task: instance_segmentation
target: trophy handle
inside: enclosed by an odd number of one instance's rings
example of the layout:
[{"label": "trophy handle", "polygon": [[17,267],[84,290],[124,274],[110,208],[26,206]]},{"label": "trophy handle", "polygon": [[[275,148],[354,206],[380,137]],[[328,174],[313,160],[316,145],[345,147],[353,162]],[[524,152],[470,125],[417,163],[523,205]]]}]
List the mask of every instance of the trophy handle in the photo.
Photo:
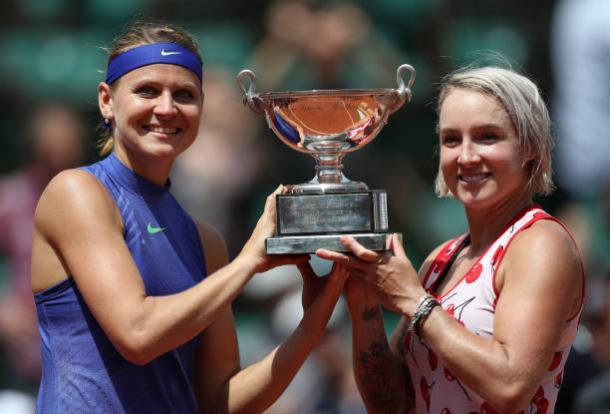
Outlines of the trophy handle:
[{"label": "trophy handle", "polygon": [[[389,108],[390,114],[396,111],[406,102],[410,102],[412,97],[412,93],[411,89],[415,81],[416,77],[416,71],[411,65],[407,64],[402,64],[397,68],[396,75],[397,84],[398,86],[396,90],[400,98]],[[410,73],[409,78],[405,86],[404,77],[405,73]]]},{"label": "trophy handle", "polygon": [[250,108],[252,110],[259,115],[264,116],[264,110],[262,101],[259,96],[255,91],[256,87],[256,77],[253,71],[248,69],[244,69],[239,72],[236,78],[239,87],[244,95],[244,105],[247,104]]}]

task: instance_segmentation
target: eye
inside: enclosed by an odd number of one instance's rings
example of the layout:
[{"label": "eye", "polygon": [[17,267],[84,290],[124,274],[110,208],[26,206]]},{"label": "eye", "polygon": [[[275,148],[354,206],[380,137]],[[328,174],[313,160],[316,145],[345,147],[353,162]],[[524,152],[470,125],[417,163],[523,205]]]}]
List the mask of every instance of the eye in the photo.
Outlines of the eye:
[{"label": "eye", "polygon": [[458,145],[461,140],[460,136],[454,135],[443,135],[445,136],[441,136],[441,144],[444,146],[449,147],[453,147],[457,145]]},{"label": "eye", "polygon": [[480,139],[483,143],[490,143],[488,144],[494,143],[499,140],[499,136],[497,133],[493,132],[485,132],[481,134]]},{"label": "eye", "polygon": [[135,92],[138,95],[145,98],[150,98],[154,97],[158,95],[158,91],[154,88],[150,86],[141,86],[136,89]]},{"label": "eye", "polygon": [[175,100],[181,102],[189,102],[193,100],[194,98],[194,94],[190,91],[186,89],[182,89],[177,91],[173,94]]}]

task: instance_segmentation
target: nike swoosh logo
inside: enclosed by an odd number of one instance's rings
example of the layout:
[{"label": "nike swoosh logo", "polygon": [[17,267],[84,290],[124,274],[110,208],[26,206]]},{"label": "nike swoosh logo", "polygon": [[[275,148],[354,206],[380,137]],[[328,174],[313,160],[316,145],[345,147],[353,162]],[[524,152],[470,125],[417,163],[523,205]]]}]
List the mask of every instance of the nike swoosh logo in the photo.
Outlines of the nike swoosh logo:
[{"label": "nike swoosh logo", "polygon": [[182,53],[178,51],[171,52],[173,51],[166,51],[162,49],[161,52],[161,54],[162,56],[166,56],[180,54]]},{"label": "nike swoosh logo", "polygon": [[155,234],[161,232],[162,232],[167,229],[164,227],[154,227],[150,224],[152,223],[148,223],[147,228],[147,232],[150,234]]}]

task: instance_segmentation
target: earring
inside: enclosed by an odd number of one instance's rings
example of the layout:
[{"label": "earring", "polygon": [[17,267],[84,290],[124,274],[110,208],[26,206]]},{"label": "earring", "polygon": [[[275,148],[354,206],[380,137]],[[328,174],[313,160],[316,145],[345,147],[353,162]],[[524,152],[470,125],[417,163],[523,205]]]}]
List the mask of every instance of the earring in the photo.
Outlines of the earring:
[{"label": "earring", "polygon": [[103,121],[104,128],[109,129],[113,128],[112,127],[112,123],[110,119],[104,118]]}]

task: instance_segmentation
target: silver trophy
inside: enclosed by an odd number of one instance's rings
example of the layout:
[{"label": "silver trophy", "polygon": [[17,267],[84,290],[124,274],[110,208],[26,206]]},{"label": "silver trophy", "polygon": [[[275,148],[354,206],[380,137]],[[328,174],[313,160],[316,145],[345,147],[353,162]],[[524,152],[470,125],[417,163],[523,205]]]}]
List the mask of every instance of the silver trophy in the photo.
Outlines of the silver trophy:
[{"label": "silver trophy", "polygon": [[[268,125],[283,142],[294,149],[311,155],[315,159],[316,176],[309,182],[292,186],[290,192],[277,196],[277,218],[276,235],[266,240],[266,254],[290,254],[313,253],[319,248],[346,251],[340,242],[340,235],[350,234],[366,248],[377,251],[387,250],[387,239],[391,234],[388,229],[387,196],[385,190],[370,190],[365,183],[352,181],[346,178],[342,171],[342,161],[346,154],[360,149],[373,140],[387,122],[389,116],[412,98],[411,88],[415,80],[415,69],[407,64],[402,64],[396,71],[397,89],[318,90],[256,93],[256,78],[252,70],[244,69],[237,76],[237,82],[244,95],[246,104],[256,113],[265,117]],[[403,78],[407,73],[410,77],[406,83]]]}]

